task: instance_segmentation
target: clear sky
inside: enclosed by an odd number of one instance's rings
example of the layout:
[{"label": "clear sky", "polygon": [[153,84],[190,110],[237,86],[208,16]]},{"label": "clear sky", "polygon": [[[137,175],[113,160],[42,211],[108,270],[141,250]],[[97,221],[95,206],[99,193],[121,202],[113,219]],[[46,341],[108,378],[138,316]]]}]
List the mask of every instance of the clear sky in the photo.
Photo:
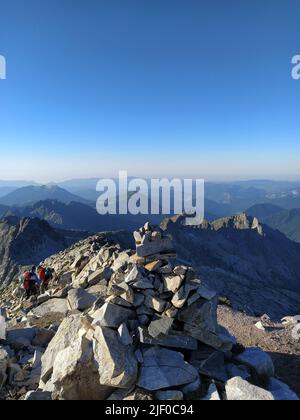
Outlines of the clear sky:
[{"label": "clear sky", "polygon": [[291,79],[292,57],[300,52],[300,0],[25,0],[0,0],[0,53],[7,59],[7,81],[0,80],[0,179],[35,179],[39,181],[61,180],[67,178],[115,175],[119,169],[127,169],[131,175],[183,175],[218,177],[225,175],[237,178],[254,177],[300,178],[300,81]]}]

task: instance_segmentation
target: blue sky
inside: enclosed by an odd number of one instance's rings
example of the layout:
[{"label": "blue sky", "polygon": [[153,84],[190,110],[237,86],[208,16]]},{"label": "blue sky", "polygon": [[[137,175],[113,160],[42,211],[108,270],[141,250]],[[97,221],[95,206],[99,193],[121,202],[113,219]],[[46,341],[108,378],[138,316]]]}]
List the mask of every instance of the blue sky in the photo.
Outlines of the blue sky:
[{"label": "blue sky", "polygon": [[66,178],[116,175],[119,169],[127,169],[131,175],[204,176],[208,178],[231,178],[263,177],[300,179],[300,117],[300,81],[291,79],[292,57],[300,53],[299,30],[300,0],[84,0],[1,0],[0,19],[0,53],[7,59],[7,81],[0,80],[0,179],[26,178],[40,181],[61,180]]}]

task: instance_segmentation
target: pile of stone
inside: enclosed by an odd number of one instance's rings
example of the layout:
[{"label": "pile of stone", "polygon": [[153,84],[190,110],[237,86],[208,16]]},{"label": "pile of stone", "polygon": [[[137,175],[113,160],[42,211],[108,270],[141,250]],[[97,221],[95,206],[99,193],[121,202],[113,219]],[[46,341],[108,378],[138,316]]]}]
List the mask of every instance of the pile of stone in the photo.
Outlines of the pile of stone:
[{"label": "pile of stone", "polygon": [[[6,346],[0,347],[0,388],[12,386],[8,376],[13,364],[19,364],[22,354],[27,365],[20,370],[34,377],[35,385],[27,386],[24,377],[16,394],[21,398],[36,400],[42,399],[63,400],[83,399],[94,400],[102,399],[117,400],[177,400],[192,399],[215,400],[261,399],[268,400],[297,398],[286,386],[274,378],[274,366],[269,356],[258,349],[241,349],[234,338],[217,323],[218,296],[204,285],[192,268],[175,264],[172,240],[159,229],[147,224],[134,234],[137,251],[123,250],[120,246],[95,237],[49,259],[44,263],[55,268],[57,275],[57,284],[50,292],[40,297],[26,313],[22,319],[26,324],[27,338],[15,329],[6,332]],[[14,347],[13,339],[18,341],[19,347]],[[37,349],[37,335],[41,340]]]}]

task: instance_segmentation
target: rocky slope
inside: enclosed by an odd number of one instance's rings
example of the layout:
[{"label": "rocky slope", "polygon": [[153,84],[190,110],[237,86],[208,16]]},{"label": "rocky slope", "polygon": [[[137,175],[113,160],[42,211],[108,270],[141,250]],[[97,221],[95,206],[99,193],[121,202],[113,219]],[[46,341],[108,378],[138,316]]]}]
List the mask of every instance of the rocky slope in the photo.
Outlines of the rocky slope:
[{"label": "rocky slope", "polygon": [[184,218],[180,217],[165,220],[162,226],[173,238],[179,261],[193,266],[199,274],[201,274],[205,283],[229,299],[235,308],[253,315],[260,315],[267,313],[273,318],[281,318],[287,314],[298,314],[300,309],[300,245],[290,240],[279,232],[259,223],[257,219],[242,214],[234,217],[221,219],[212,223],[204,222],[202,226],[195,228],[184,226]]},{"label": "rocky slope", "polygon": [[25,301],[21,298],[21,290],[12,286],[1,294],[0,344],[0,385],[3,399],[50,400],[100,399],[119,400],[179,400],[188,399],[221,400],[256,400],[299,399],[292,391],[275,377],[274,366],[270,357],[258,348],[243,349],[225,328],[218,325],[217,318],[218,295],[207,287],[190,266],[178,265],[175,261],[176,256],[171,238],[162,231],[148,225],[134,233],[136,250],[126,249],[126,238],[119,234],[103,234],[94,236],[46,260],[45,264],[53,267],[56,272],[56,280],[47,294]]},{"label": "rocky slope", "polygon": [[297,242],[300,242],[300,210],[299,208],[288,210],[275,206],[271,207],[267,204],[263,204],[252,207],[248,209],[246,213],[253,216],[259,217],[261,221],[269,226],[273,229],[277,229],[284,234],[290,239]]},{"label": "rocky slope", "polygon": [[63,249],[68,245],[64,237],[53,229],[45,222],[38,219],[21,219],[13,217],[8,217],[0,220],[0,287],[5,287],[19,271],[19,266],[25,266],[32,265],[33,263],[37,264],[46,257]]}]

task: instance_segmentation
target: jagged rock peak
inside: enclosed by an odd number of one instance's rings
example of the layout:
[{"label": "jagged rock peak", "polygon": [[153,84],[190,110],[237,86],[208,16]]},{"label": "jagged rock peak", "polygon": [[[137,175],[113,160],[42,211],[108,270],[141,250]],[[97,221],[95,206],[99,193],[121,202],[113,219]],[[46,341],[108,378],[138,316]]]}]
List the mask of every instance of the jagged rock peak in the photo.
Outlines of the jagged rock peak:
[{"label": "jagged rock peak", "polygon": [[219,219],[215,221],[211,224],[215,230],[230,228],[238,230],[255,230],[261,235],[263,235],[263,228],[259,221],[256,217],[251,217],[244,213],[235,216]]}]

